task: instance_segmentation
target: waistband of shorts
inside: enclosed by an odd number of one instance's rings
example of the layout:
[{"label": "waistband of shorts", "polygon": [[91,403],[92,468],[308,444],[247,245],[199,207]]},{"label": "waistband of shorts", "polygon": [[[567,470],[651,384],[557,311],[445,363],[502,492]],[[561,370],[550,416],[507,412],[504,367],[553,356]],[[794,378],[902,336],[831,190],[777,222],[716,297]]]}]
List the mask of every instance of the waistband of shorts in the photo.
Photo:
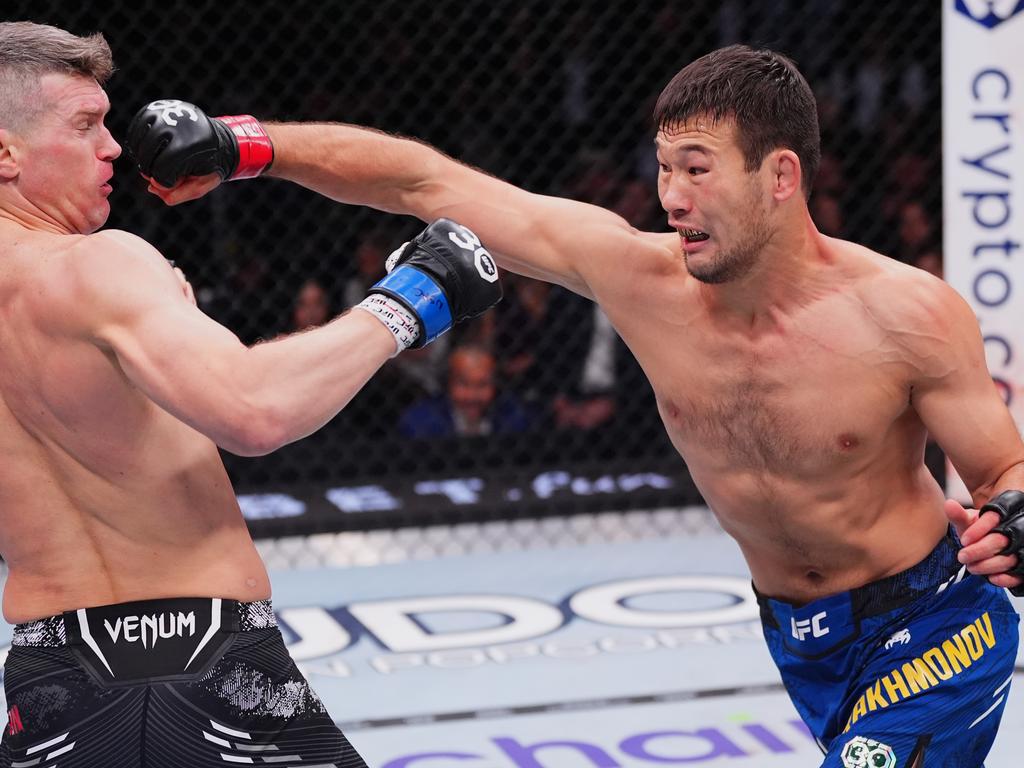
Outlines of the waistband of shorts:
[{"label": "waistband of shorts", "polygon": [[[277,623],[270,599],[245,603],[223,598],[166,598],[95,607],[107,611],[115,608],[123,616],[140,616],[160,614],[183,605],[207,606],[219,600],[221,617],[220,630],[227,632],[246,632],[276,627]],[[94,610],[90,607],[15,625],[11,645],[18,647],[58,647],[71,644],[67,627],[70,623],[77,622],[79,613]]]},{"label": "waistband of shorts", "polygon": [[962,566],[956,558],[961,545],[951,526],[931,553],[918,563],[906,570],[845,592],[825,597],[807,604],[798,604],[765,596],[754,587],[754,592],[763,617],[775,614],[774,608],[784,606],[798,610],[802,613],[813,612],[818,603],[833,602],[839,597],[848,596],[852,618],[859,619],[883,614],[907,604],[926,594],[939,594],[952,584],[961,581],[966,574],[966,566]]}]

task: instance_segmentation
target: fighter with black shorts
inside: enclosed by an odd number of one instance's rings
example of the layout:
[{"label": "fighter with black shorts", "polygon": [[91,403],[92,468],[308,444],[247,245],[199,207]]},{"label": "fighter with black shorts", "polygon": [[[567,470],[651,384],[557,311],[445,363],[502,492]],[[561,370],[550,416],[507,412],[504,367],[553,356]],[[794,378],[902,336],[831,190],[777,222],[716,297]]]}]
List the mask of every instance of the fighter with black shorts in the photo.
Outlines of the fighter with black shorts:
[{"label": "fighter with black shorts", "polygon": [[180,768],[237,763],[355,768],[365,765],[294,664],[284,644],[269,601],[242,603],[233,600],[173,598],[78,610],[16,626],[4,674],[9,713],[0,765],[153,766]]},{"label": "fighter with black shorts", "polygon": [[[456,322],[484,311],[502,294],[491,256],[469,229],[441,218],[391,256],[387,274],[354,310],[318,328],[250,347],[199,310],[183,275],[152,247],[128,232],[98,231],[108,218],[113,162],[122,150],[103,123],[110,106],[102,85],[113,71],[110,50],[101,34],[83,38],[47,25],[0,22],[0,427],[0,554],[8,565],[2,612],[16,628],[4,675],[9,717],[0,748],[0,768],[202,768],[238,764],[356,768],[365,765],[291,661],[270,609],[270,580],[245,525],[217,448],[258,456],[312,433],[339,412],[382,364],[407,347],[427,344]],[[257,174],[272,160],[272,147],[253,119],[243,116],[225,122],[249,139],[233,157],[238,177]]]}]

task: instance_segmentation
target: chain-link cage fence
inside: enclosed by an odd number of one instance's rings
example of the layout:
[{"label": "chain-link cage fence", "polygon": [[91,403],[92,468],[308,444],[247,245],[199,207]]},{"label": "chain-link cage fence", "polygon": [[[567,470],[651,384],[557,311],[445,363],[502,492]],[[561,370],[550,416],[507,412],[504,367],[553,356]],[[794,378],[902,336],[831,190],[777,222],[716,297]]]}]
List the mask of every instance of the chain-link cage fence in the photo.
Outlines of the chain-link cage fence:
[{"label": "chain-link cage fence", "polygon": [[[107,123],[119,138],[135,109],[158,97],[191,100],[214,114],[250,113],[266,119],[350,122],[421,138],[464,161],[529,189],[609,206],[640,229],[667,230],[657,197],[650,114],[659,91],[679,68],[712,48],[739,41],[777,48],[796,60],[818,96],[824,153],[811,207],[819,228],[927,268],[940,269],[940,4],[933,0],[882,4],[837,0],[735,0],[556,2],[537,0],[296,0],[286,3],[221,0],[78,3],[7,0],[4,17],[56,24],[77,33],[103,31],[112,46],[118,70],[108,86],[113,107]],[[592,304],[555,286],[507,274],[505,300],[495,311],[454,331],[439,344],[392,360],[341,414],[316,435],[260,460],[224,457],[239,491],[285,491],[249,496],[249,517],[284,520],[304,514],[309,502],[297,488],[332,488],[316,497],[335,514],[323,514],[319,528],[408,521],[410,515],[533,515],[554,499],[560,513],[598,508],[691,503],[699,500],[663,431],[649,386],[630,354]],[[385,256],[423,225],[410,219],[338,204],[281,181],[263,180],[226,185],[203,200],[170,209],[148,194],[126,159],[119,162],[109,226],[139,233],[182,267],[193,282],[202,309],[250,343],[318,324],[359,300],[382,273]],[[484,345],[493,364],[493,395],[485,385],[485,418],[476,436],[451,383],[452,349],[470,342]],[[478,359],[466,376],[491,376]],[[449,414],[441,426],[421,416],[425,412]],[[409,504],[416,496],[444,504]]]}]

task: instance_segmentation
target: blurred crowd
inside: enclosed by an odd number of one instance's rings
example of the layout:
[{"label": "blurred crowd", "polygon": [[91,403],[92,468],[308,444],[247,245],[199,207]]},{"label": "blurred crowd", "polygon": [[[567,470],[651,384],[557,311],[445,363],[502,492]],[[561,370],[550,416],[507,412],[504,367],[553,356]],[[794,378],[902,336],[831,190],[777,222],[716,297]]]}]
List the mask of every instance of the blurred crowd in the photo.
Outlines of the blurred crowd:
[{"label": "blurred crowd", "polygon": [[[651,114],[657,94],[681,65],[708,50],[735,42],[768,45],[793,57],[818,95],[823,156],[811,203],[812,215],[821,232],[859,242],[887,256],[941,276],[940,9],[935,3],[874,5],[848,0],[782,0],[754,4],[736,0],[616,0],[598,5],[552,4],[537,0],[407,0],[401,13],[375,0],[331,4],[295,0],[290,14],[225,0],[179,17],[180,33],[163,53],[174,66],[155,66],[133,41],[145,24],[133,15],[118,23],[97,5],[81,8],[81,28],[107,30],[123,73],[111,82],[111,101],[122,110],[157,96],[182,96],[220,113],[246,112],[279,119],[343,121],[422,138],[461,160],[538,193],[566,196],[612,209],[638,229],[668,231],[657,197]],[[371,455],[386,470],[406,437],[415,443],[512,435],[512,444],[578,458],[669,455],[650,387],[627,349],[595,305],[558,287],[504,273],[505,299],[496,309],[423,350],[404,352],[385,367],[313,444],[279,461],[296,480],[324,457],[364,470]],[[202,309],[251,343],[319,325],[361,300],[391,251],[423,227],[416,221],[333,203],[287,184],[261,181],[227,185],[203,202],[168,210],[139,194],[119,194],[110,225],[136,231],[178,261],[194,282]],[[235,5],[261,24],[260,46],[288,66],[267,67],[246,38],[222,34]],[[427,459],[409,454],[410,468]],[[142,0],[141,15],[156,0]]]},{"label": "blurred crowd", "polygon": [[[453,332],[428,348],[407,351],[390,363],[343,417],[362,428],[415,438],[510,434],[542,429],[587,431],[621,424],[624,401],[650,397],[644,379],[606,317],[595,305],[556,286],[504,272],[505,299],[495,311]],[[938,153],[909,140],[916,121],[930,120],[920,96],[922,72],[915,60],[905,60],[901,69],[868,56],[844,78],[835,73],[812,80],[816,84],[824,151],[810,206],[813,219],[822,233],[862,243],[891,257],[942,277]],[[369,286],[383,276],[385,258],[412,230],[407,222],[370,223],[357,235],[350,256],[331,259],[347,265],[342,275],[315,262],[295,280],[286,315],[273,317],[251,311],[281,278],[257,253],[239,261],[224,284],[200,292],[203,308],[251,342],[320,325],[361,300]],[[665,231],[665,215],[658,204],[654,155],[649,132],[625,153],[581,141],[568,168],[547,191],[612,209],[638,229]],[[591,67],[582,48],[563,69],[562,123],[567,131],[588,124]],[[516,176],[517,157],[480,159],[500,174],[504,163]],[[470,161],[480,147],[455,141]],[[652,426],[635,420],[636,408],[629,408],[630,429]]]},{"label": "blurred crowd", "polygon": [[[339,428],[358,427],[360,433],[422,438],[466,437],[516,434],[536,430],[592,430],[617,423],[623,398],[651,399],[642,373],[604,314],[592,302],[556,286],[503,271],[504,299],[495,310],[455,329],[425,348],[407,350],[387,364],[337,419]],[[393,229],[369,229],[359,241],[351,258],[352,273],[341,280],[320,274],[304,275],[293,291],[286,313],[270,324],[262,313],[251,312],[277,278],[260,258],[248,260],[222,286],[202,287],[197,294],[202,309],[234,330],[248,344],[322,325],[364,298],[369,287],[384,275],[384,261],[397,244]],[[621,198],[625,205],[643,204],[647,225],[651,225],[653,199],[629,184]]]}]

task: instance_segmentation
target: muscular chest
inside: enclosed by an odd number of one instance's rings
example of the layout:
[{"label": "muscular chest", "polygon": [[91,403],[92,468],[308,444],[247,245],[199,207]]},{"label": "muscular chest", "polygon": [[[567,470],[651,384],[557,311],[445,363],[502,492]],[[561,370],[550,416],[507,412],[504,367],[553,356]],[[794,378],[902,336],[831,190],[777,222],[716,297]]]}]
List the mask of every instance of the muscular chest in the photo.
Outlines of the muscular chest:
[{"label": "muscular chest", "polygon": [[888,364],[884,340],[865,328],[830,334],[826,327],[811,323],[757,339],[735,338],[708,333],[676,338],[677,350],[671,355],[655,353],[657,347],[644,345],[643,352],[667,430],[688,461],[701,461],[714,466],[794,474],[816,474],[837,462],[848,462],[869,452],[908,407],[909,393],[898,369]]}]

